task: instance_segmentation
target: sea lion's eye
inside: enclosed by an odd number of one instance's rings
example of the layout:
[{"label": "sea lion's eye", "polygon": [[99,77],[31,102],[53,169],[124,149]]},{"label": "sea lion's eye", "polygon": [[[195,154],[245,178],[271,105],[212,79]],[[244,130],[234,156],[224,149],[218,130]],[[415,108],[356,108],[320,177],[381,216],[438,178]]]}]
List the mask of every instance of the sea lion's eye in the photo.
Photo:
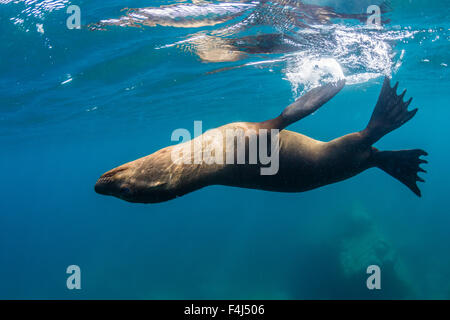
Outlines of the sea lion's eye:
[{"label": "sea lion's eye", "polygon": [[128,194],[130,193],[130,189],[126,187],[122,187],[124,188],[121,188],[121,193]]}]

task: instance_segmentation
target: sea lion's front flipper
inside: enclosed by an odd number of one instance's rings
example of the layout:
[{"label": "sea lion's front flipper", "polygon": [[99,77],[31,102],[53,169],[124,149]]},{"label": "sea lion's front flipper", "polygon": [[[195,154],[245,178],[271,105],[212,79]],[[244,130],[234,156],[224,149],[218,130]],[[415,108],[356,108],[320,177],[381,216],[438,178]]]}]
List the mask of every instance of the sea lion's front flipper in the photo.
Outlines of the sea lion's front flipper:
[{"label": "sea lion's front flipper", "polygon": [[286,108],[284,110],[281,115],[276,118],[261,123],[261,126],[265,128],[276,128],[281,130],[293,123],[313,113],[337,94],[345,85],[345,80],[340,80],[334,83],[329,83],[313,89],[309,91]]}]

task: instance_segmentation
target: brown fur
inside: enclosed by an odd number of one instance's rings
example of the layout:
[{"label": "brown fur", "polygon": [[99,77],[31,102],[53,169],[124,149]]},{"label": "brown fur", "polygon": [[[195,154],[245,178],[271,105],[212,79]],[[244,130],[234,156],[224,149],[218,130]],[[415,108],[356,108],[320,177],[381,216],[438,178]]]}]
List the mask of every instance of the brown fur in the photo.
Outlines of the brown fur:
[{"label": "brown fur", "polygon": [[[354,176],[371,167],[379,167],[403,183],[420,197],[420,191],[416,184],[416,180],[423,181],[417,175],[417,171],[423,171],[418,164],[426,162],[418,158],[426,153],[421,150],[414,150],[391,152],[380,152],[371,145],[385,134],[397,128],[413,117],[417,110],[407,111],[410,102],[404,103],[401,96],[395,94],[396,86],[392,89],[386,79],[373,115],[366,129],[340,137],[328,142],[319,141],[298,133],[282,129],[288,125],[312,113],[334,96],[344,86],[343,82],[314,89],[306,94],[286,109],[279,117],[259,123],[245,122],[231,123],[206,132],[201,136],[180,145],[166,147],[147,156],[123,165],[104,174],[98,181],[95,188],[98,193],[116,196],[127,201],[147,203],[163,202],[211,185],[221,185],[281,192],[302,192],[347,179]],[[246,135],[245,151],[249,155],[249,142],[252,137],[258,141],[262,138],[260,129],[279,129],[279,171],[273,175],[262,175],[260,161],[256,164],[244,164],[209,163],[205,157],[201,163],[194,163],[195,151],[202,154],[207,150],[220,149],[224,160],[226,151],[231,147],[237,150],[235,140],[227,141],[225,132],[229,129],[241,129]],[[181,161],[172,161],[172,150],[181,147],[188,147],[192,152]],[[197,143],[200,147],[194,148]]]}]

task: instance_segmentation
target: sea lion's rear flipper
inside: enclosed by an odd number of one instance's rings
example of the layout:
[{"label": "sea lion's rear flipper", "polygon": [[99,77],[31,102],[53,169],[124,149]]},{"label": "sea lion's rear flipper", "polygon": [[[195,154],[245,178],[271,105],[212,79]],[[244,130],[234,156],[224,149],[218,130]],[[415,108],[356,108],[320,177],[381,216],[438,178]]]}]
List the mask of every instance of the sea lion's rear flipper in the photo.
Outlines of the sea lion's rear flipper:
[{"label": "sea lion's rear flipper", "polygon": [[376,105],[368,125],[365,131],[368,137],[370,145],[372,144],[388,133],[398,128],[410,120],[416,113],[418,108],[408,111],[408,107],[412,100],[412,98],[405,102],[403,100],[406,90],[404,90],[401,95],[397,95],[398,82],[391,89],[389,77],[385,77],[385,79]]},{"label": "sea lion's rear flipper", "polygon": [[337,94],[345,85],[345,80],[340,80],[334,83],[329,83],[313,89],[309,91],[290,105],[284,109],[281,115],[276,118],[261,123],[261,126],[267,128],[272,128],[281,130],[293,123],[300,120],[313,113]]},{"label": "sea lion's rear flipper", "polygon": [[375,152],[374,159],[376,166],[401,182],[419,197],[421,196],[421,192],[417,185],[417,181],[425,182],[424,180],[418,176],[418,172],[427,172],[418,166],[428,161],[420,159],[420,156],[425,156],[428,154],[424,151],[419,149],[414,150],[388,151]]}]

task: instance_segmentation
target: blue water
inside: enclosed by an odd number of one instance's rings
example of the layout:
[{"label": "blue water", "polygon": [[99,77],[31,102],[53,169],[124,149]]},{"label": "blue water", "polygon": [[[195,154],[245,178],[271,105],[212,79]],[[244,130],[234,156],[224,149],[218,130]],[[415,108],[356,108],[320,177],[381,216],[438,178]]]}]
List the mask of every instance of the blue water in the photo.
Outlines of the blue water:
[{"label": "blue water", "polygon": [[[379,30],[366,29],[363,22],[343,19],[304,23],[316,29],[311,37],[307,27],[286,22],[283,5],[267,3],[263,9],[256,2],[244,10],[241,14],[213,26],[186,27],[156,26],[131,27],[105,26],[104,30],[89,31],[87,25],[125,15],[121,9],[151,7],[190,1],[65,1],[0,1],[0,161],[2,176],[0,187],[0,299],[96,298],[155,299],[237,299],[450,298],[450,219],[448,207],[450,112],[448,105],[450,97],[450,6],[448,1],[393,0],[382,17],[391,21]],[[151,205],[133,204],[96,194],[93,188],[98,177],[107,170],[172,144],[171,133],[179,127],[193,131],[193,120],[201,120],[205,129],[236,121],[260,121],[272,118],[310,87],[344,74],[348,85],[320,111],[288,128],[324,141],[364,128],[370,116],[385,74],[392,76],[414,98],[412,106],[420,109],[415,118],[377,143],[376,147],[387,150],[421,148],[429,152],[425,184],[420,184],[423,196],[419,198],[393,178],[374,168],[352,179],[305,193],[287,194],[217,186],[207,188],[169,202]],[[269,33],[290,35],[290,48],[270,53],[246,53],[234,61],[211,61],[202,56],[205,37],[224,40]],[[366,1],[316,1],[342,12],[362,13],[371,2]],[[372,264],[381,266],[381,291],[366,289],[366,267]],[[66,267],[75,264],[81,267],[81,290],[66,289]],[[66,7],[71,4],[80,6],[82,29],[68,30]],[[187,20],[200,21],[195,6]],[[211,19],[231,14],[221,11],[208,14]]]}]

